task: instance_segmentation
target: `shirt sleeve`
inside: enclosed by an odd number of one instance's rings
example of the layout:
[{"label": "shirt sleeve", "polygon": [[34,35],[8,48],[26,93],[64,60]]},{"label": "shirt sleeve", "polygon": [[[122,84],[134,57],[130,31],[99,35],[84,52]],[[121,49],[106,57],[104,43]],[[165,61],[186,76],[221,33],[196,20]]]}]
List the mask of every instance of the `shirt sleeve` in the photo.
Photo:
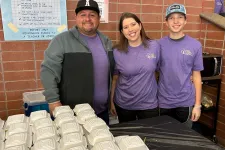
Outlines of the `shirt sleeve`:
[{"label": "shirt sleeve", "polygon": [[116,52],[118,50],[114,49],[113,48],[113,52],[115,63],[115,65],[113,75],[119,75],[120,74],[118,68],[117,59],[116,55],[117,57]]},{"label": "shirt sleeve", "polygon": [[41,65],[41,70],[40,75],[41,81],[45,90],[43,93],[45,97],[47,102],[50,103],[54,102],[59,100],[59,94],[58,83],[59,85],[61,78],[63,55],[64,57],[64,51],[61,45],[59,43],[61,42],[56,38],[54,38],[50,43],[48,47],[45,51],[44,55],[44,59]]}]

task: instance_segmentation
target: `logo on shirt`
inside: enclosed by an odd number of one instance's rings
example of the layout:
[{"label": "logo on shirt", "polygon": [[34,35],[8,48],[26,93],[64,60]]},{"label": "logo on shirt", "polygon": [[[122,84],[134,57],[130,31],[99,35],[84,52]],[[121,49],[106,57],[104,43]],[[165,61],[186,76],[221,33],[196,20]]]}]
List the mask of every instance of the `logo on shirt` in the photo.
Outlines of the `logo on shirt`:
[{"label": "logo on shirt", "polygon": [[146,57],[149,59],[157,58],[156,57],[154,53],[149,53],[145,55],[147,56]]},{"label": "logo on shirt", "polygon": [[220,2],[218,2],[215,4],[221,6],[223,4]]},{"label": "logo on shirt", "polygon": [[181,50],[181,53],[184,55],[192,56],[192,52],[189,50]]}]

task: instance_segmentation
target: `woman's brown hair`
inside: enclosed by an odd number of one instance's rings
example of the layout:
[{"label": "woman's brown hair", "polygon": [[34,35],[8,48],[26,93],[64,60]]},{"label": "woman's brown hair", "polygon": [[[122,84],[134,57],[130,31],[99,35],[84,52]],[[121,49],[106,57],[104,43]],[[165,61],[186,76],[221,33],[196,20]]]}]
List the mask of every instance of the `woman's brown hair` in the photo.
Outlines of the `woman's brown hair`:
[{"label": "woman's brown hair", "polygon": [[122,14],[120,18],[119,24],[120,40],[118,44],[113,47],[117,49],[120,51],[122,51],[127,52],[128,50],[128,40],[124,35],[122,32],[123,28],[123,21],[128,18],[132,18],[142,27],[140,32],[142,43],[146,49],[149,46],[147,41],[150,39],[146,34],[143,26],[141,21],[140,20],[135,14],[127,12],[126,12]]}]

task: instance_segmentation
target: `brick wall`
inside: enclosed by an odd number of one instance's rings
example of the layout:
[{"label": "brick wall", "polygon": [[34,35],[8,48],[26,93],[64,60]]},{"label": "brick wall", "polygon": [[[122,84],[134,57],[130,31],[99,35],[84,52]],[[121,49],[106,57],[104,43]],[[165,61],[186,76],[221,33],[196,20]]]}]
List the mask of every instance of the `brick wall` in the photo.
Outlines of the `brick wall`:
[{"label": "brick wall", "polygon": [[[140,17],[149,36],[154,39],[158,39],[167,34],[168,31],[164,23],[164,14],[166,7],[170,4],[175,2],[185,4],[187,11],[187,15],[188,23],[185,28],[185,33],[201,41],[205,51],[225,55],[223,52],[225,48],[224,41],[224,30],[209,23],[199,18],[199,13],[204,12],[213,12],[214,4],[214,0],[109,0],[109,24],[101,24],[99,29],[111,38],[113,42],[118,41],[119,33],[117,30],[117,26],[120,14],[126,11],[135,13]],[[50,41],[24,41],[6,42],[3,35],[2,22],[0,22],[0,118],[6,119],[8,115],[11,115],[23,112],[22,103],[22,93],[28,91],[41,90],[42,88],[39,75],[40,71],[40,65],[43,58],[43,53]],[[225,71],[223,71],[221,90],[221,96],[219,110],[219,116],[217,130],[217,134],[221,139],[225,139]],[[68,25],[70,29],[75,24],[74,17],[74,10],[78,0],[67,0]],[[210,124],[211,119],[210,115],[203,115],[202,120],[209,124]],[[215,95],[216,89],[208,87],[204,88],[204,89]],[[225,70],[225,62],[222,69]]]}]

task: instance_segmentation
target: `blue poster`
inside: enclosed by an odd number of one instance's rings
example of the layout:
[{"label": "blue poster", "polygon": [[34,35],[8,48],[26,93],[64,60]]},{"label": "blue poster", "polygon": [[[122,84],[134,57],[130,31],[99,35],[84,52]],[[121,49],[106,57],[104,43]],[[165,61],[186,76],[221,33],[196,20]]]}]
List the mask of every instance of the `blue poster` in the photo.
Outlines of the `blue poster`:
[{"label": "blue poster", "polygon": [[56,35],[64,31],[68,30],[67,23],[66,0],[2,0],[1,4],[2,18],[3,23],[4,37],[6,41],[11,40],[50,40]]}]

